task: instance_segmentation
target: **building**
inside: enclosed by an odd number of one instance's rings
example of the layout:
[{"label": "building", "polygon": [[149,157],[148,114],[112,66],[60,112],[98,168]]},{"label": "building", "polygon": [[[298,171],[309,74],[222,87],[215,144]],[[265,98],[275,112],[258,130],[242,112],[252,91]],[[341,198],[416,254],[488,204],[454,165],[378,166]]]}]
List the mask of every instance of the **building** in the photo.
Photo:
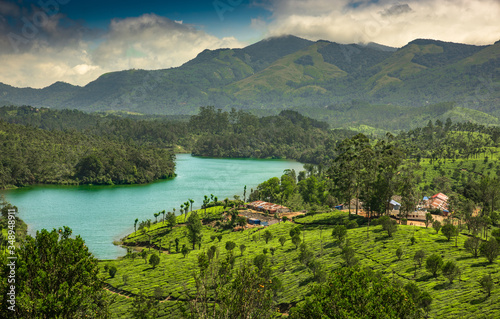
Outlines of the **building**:
[{"label": "building", "polygon": [[434,195],[429,199],[428,204],[428,208],[431,209],[438,209],[443,211],[448,210],[448,204],[447,202],[449,198],[445,194],[441,193],[439,193]]},{"label": "building", "polygon": [[285,213],[290,212],[290,209],[284,206],[267,202],[261,201],[255,201],[249,204],[248,203],[247,208],[259,211],[266,212],[274,214],[275,213]]}]

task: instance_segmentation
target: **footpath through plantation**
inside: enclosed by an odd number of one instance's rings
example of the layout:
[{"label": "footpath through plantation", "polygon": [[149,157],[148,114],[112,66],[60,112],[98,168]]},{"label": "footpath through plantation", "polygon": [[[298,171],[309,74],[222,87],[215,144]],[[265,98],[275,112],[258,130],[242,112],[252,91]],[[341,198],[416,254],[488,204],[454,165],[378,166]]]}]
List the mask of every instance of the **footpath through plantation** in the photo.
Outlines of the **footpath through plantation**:
[{"label": "footpath through plantation", "polygon": [[[499,267],[497,259],[490,261],[478,252],[477,258],[463,246],[466,240],[472,237],[465,228],[448,240],[441,230],[437,233],[435,229],[392,224],[395,230],[389,237],[383,218],[378,226],[368,225],[363,217],[339,211],[311,215],[265,227],[258,227],[237,231],[223,228],[224,223],[231,223],[231,217],[226,218],[224,206],[216,206],[179,216],[170,224],[161,220],[128,236],[123,242],[127,245],[152,246],[143,249],[142,253],[132,250],[121,260],[100,261],[101,275],[114,290],[132,298],[118,295],[110,308],[113,318],[133,318],[139,313],[164,318],[200,317],[199,307],[202,301],[201,295],[206,292],[209,308],[218,298],[208,289],[200,295],[202,272],[219,268],[208,265],[229,263],[229,268],[236,269],[255,267],[257,274],[254,280],[258,281],[262,274],[259,270],[268,269],[269,287],[262,284],[260,292],[269,294],[273,310],[277,315],[291,313],[292,317],[298,316],[292,307],[298,304],[299,308],[314,287],[326,281],[331,272],[349,268],[356,269],[386,278],[392,287],[405,289],[405,296],[411,296],[421,316],[427,315],[432,318],[495,318],[500,312],[500,306],[496,289]],[[199,216],[205,221],[194,240],[195,247],[184,222]],[[434,277],[432,268],[426,265],[430,256],[438,256],[441,262]],[[490,290],[480,283],[481,279],[490,276],[495,279]],[[136,305],[136,299],[147,301],[150,309]],[[227,283],[239,278],[236,272],[229,276]],[[262,300],[257,300],[255,305],[261,305]],[[456,266],[451,271],[448,264]]]}]

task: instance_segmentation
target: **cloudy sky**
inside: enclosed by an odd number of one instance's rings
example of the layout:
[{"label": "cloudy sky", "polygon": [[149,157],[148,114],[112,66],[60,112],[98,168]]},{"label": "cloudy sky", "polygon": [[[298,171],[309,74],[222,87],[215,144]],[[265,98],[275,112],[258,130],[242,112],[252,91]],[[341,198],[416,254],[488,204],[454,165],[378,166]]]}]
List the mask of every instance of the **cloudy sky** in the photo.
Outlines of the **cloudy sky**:
[{"label": "cloudy sky", "polygon": [[426,38],[480,45],[491,44],[500,40],[500,0],[415,0],[403,1],[381,0],[186,0],[182,1],[150,0],[99,0],[0,0],[0,82],[14,86],[42,88],[60,80],[76,85],[84,85],[106,72],[133,68],[148,69],[159,69],[176,67],[193,58],[204,49],[233,48],[243,47],[267,37],[291,34],[312,40],[324,39],[341,43],[359,43],[374,42],[399,48],[415,38]]}]

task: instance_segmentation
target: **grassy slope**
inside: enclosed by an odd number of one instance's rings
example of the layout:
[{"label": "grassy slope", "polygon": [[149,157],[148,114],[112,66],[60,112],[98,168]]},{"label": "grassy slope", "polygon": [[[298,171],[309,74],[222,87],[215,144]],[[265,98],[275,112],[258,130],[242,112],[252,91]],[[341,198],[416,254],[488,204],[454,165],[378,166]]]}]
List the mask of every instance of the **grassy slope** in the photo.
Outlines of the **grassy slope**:
[{"label": "grassy slope", "polygon": [[[414,279],[418,286],[427,290],[434,298],[431,313],[431,318],[490,318],[500,312],[499,296],[496,288],[489,299],[484,299],[477,280],[484,274],[492,273],[496,283],[498,279],[499,261],[495,261],[492,265],[486,263],[484,258],[472,258],[463,248],[463,243],[467,236],[461,234],[458,239],[458,248],[454,246],[454,241],[448,242],[441,233],[437,234],[433,229],[415,228],[411,226],[400,226],[393,238],[388,238],[381,227],[370,227],[367,240],[367,227],[362,227],[349,230],[348,235],[350,244],[356,251],[361,264],[399,279],[404,283]],[[212,245],[218,246],[221,257],[226,254],[225,243],[230,240],[239,245],[244,243],[247,247],[242,258],[237,247],[235,251],[237,264],[262,252],[263,248],[278,247],[277,251],[272,258],[274,275],[278,275],[283,283],[283,290],[277,299],[280,304],[300,301],[309,289],[311,274],[297,259],[298,252],[290,241],[288,233],[295,224],[288,222],[269,226],[275,236],[267,245],[255,229],[238,232],[224,232],[221,243],[210,241],[210,235],[215,233],[213,229],[204,226],[202,250]],[[162,254],[160,265],[154,270],[142,260],[125,259],[114,261],[102,261],[101,268],[106,264],[114,264],[119,268],[116,277],[111,279],[107,274],[103,274],[107,282],[116,287],[136,293],[141,289],[150,296],[155,286],[164,287],[164,296],[183,297],[186,290],[192,291],[194,287],[193,273],[197,268],[197,255],[200,250],[196,249],[184,258],[180,253]],[[309,225],[304,233],[306,243],[328,271],[341,265],[340,249],[331,236],[331,226],[325,225],[321,229],[316,225]],[[431,278],[424,268],[417,270],[417,276],[413,279],[414,273],[413,254],[422,248],[427,254],[436,253],[442,254],[444,261],[455,260],[462,271],[461,282],[457,279],[451,286],[443,276]],[[348,216],[346,212],[334,212],[302,218],[300,222],[335,222]],[[162,303],[161,318],[178,318],[182,302],[170,301]],[[115,318],[131,318],[128,309],[131,300],[120,297],[112,308]],[[177,237],[181,237],[181,246],[188,241],[183,236],[183,227],[176,227],[172,232],[166,233],[155,239],[163,238],[163,244]],[[402,260],[398,261],[394,253],[399,246],[403,246],[404,254]],[[277,238],[283,234],[288,238],[283,248]],[[129,276],[127,285],[123,286],[123,273]],[[415,245],[411,245],[410,239],[414,235],[416,239]],[[321,255],[321,239],[323,243],[323,254]],[[256,240],[251,239],[255,234]]]},{"label": "grassy slope", "polygon": [[[327,45],[327,43],[316,43],[304,49],[280,59],[265,69],[255,74],[228,86],[228,91],[240,98],[249,98],[253,97],[256,91],[275,91],[288,92],[293,90],[287,84],[288,80],[296,83],[313,80],[323,81],[331,78],[344,76],[347,74],[335,66],[325,62],[322,56],[317,50],[323,46]],[[297,64],[295,61],[304,56],[310,56],[314,65],[305,65]],[[311,86],[312,89],[317,89],[318,92],[324,93],[325,89],[317,86]]]}]

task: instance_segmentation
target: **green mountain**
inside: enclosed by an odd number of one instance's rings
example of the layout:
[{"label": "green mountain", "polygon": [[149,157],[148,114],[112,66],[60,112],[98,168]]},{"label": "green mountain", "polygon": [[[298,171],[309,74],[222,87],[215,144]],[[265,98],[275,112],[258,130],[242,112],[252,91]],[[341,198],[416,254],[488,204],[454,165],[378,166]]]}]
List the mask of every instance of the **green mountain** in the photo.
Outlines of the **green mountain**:
[{"label": "green mountain", "polygon": [[42,89],[20,88],[0,84],[0,100],[2,104],[25,104],[56,108],[71,108],[87,111],[104,111],[115,110],[148,114],[195,114],[199,106],[210,105],[227,109],[232,107],[273,111],[288,108],[302,109],[324,107],[360,101],[375,105],[398,105],[402,107],[420,107],[445,102],[455,102],[456,106],[488,113],[496,117],[500,115],[498,107],[500,100],[500,42],[486,46],[477,46],[422,39],[417,39],[398,49],[371,43],[367,45],[341,44],[325,41],[313,42],[293,36],[286,36],[267,39],[241,49],[204,50],[194,59],[177,68],[150,71],[134,69],[108,73],[82,87],[59,82]]}]

